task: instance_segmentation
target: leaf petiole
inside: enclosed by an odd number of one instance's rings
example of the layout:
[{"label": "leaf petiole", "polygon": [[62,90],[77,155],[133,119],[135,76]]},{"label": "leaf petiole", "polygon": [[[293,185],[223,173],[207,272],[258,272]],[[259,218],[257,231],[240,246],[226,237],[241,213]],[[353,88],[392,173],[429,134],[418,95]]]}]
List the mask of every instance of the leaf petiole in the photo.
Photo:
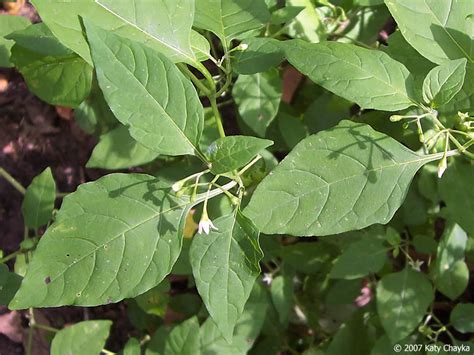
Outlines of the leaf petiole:
[{"label": "leaf petiole", "polygon": [[211,90],[207,86],[202,83],[200,79],[195,76],[189,69],[186,64],[180,63],[176,64],[180,70],[189,77],[196,87],[203,93],[207,96],[211,94]]},{"label": "leaf petiole", "polygon": [[240,170],[237,174],[239,177],[244,173],[252,166],[262,158],[262,156],[258,155],[252,160],[252,161]]}]

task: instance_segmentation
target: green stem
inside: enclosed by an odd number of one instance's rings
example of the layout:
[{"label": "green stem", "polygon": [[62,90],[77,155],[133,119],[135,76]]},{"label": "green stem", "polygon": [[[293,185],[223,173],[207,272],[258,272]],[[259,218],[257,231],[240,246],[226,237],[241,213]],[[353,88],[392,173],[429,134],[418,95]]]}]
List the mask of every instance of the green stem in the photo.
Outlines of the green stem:
[{"label": "green stem", "polygon": [[26,193],[26,189],[12,176],[4,169],[1,166],[0,168],[0,176],[1,176],[6,180],[16,189],[22,194],[24,194]]},{"label": "green stem", "polygon": [[474,159],[474,154],[470,152],[468,152],[466,147],[462,145],[461,144],[455,137],[448,133],[450,139],[458,149],[460,153],[461,153],[467,156],[472,159]]},{"label": "green stem", "polygon": [[[443,152],[426,155],[428,156],[426,157],[431,157],[435,159],[433,160],[441,159],[444,157],[445,153],[444,150]],[[450,157],[453,156],[461,154],[459,153],[461,152],[457,149],[453,149],[446,152],[446,157]]]},{"label": "green stem", "polygon": [[210,89],[206,86],[188,69],[187,65],[182,63],[178,63],[177,66],[189,77],[196,87],[207,96],[211,93]]},{"label": "green stem", "polygon": [[227,190],[225,190],[222,186],[215,183],[212,183],[212,186],[219,188],[230,200],[233,203],[234,200],[238,198],[235,196]]},{"label": "green stem", "polygon": [[214,80],[212,76],[205,66],[201,63],[197,63],[196,65],[196,69],[198,69],[203,75],[210,85],[210,89],[209,91],[211,95],[214,91],[215,93],[216,88]]},{"label": "green stem", "polygon": [[277,38],[279,35],[284,33],[287,29],[288,25],[285,25],[283,26],[276,32],[271,35],[270,38]]},{"label": "green stem", "polygon": [[472,139],[463,145],[464,149],[468,149],[471,145],[474,145],[474,139]]},{"label": "green stem", "polygon": [[225,68],[224,72],[226,73],[224,85],[221,88],[215,95],[216,97],[220,97],[228,88],[232,82],[232,70],[229,55],[230,57],[230,53],[227,48],[228,47],[224,47],[225,52],[224,56],[225,60]]},{"label": "green stem", "polygon": [[211,53],[213,57],[214,58],[218,58],[218,54],[216,48],[212,39],[212,34],[211,36],[210,32],[206,31],[206,37],[210,45]]},{"label": "green stem", "polygon": [[26,355],[30,355],[32,354],[32,350],[34,331],[34,325],[35,323],[34,312],[33,308],[29,308],[28,312],[29,314],[29,321],[28,338],[27,342]]},{"label": "green stem", "polygon": [[46,325],[34,323],[30,325],[35,328],[40,329],[54,333],[58,332],[59,330],[57,329]]},{"label": "green stem", "polygon": [[259,160],[263,157],[259,155],[257,155],[252,161],[240,170],[237,174],[239,176],[240,176],[252,166]]},{"label": "green stem", "polygon": [[234,100],[232,99],[228,99],[228,100],[218,103],[217,102],[217,107],[220,108],[224,107],[233,103],[234,103]]},{"label": "green stem", "polygon": [[8,261],[23,253],[22,249],[17,251],[12,253],[6,256],[1,259],[0,260],[0,264],[6,263]]},{"label": "green stem", "polygon": [[222,120],[216,101],[216,97],[214,96],[210,96],[212,97],[209,97],[214,117],[216,121],[217,127],[220,137],[226,137],[225,132],[223,127]]}]

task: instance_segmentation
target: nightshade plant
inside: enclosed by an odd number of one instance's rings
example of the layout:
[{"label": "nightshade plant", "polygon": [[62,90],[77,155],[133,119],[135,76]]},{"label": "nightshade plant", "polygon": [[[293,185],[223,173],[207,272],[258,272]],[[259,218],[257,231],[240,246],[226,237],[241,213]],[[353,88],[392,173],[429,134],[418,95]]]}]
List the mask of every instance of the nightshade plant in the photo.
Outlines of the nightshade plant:
[{"label": "nightshade plant", "polygon": [[[473,258],[474,216],[473,118],[474,82],[473,8],[471,0],[286,0],[120,0],[56,1],[32,0],[43,22],[31,25],[21,17],[0,16],[2,66],[16,66],[33,93],[50,104],[74,107],[76,119],[83,129],[100,137],[87,166],[114,170],[142,166],[146,173],[113,173],[83,185],[63,199],[60,209],[53,214],[56,189],[51,170],[44,170],[25,191],[3,169],[1,173],[25,194],[23,211],[26,227],[34,237],[25,239],[17,253],[2,258],[3,263],[20,255],[28,264],[26,274],[18,275],[2,266],[0,295],[12,310],[64,306],[94,306],[126,301],[131,319],[144,338],[129,340],[123,353],[140,354],[140,346],[148,354],[267,354],[279,352],[317,354],[390,354],[395,344],[403,344],[403,351],[411,354],[410,344],[449,345],[466,353],[474,349],[468,334],[474,331],[473,292],[466,290]],[[89,320],[57,332],[52,343],[52,354],[91,354],[103,351],[111,322]],[[176,301],[170,295],[169,274],[186,275],[191,288],[195,285],[200,299],[192,291]],[[377,42],[377,33],[392,15],[398,27],[385,44]],[[169,307],[185,314],[186,321],[159,326]],[[37,230],[47,224],[46,232],[39,239]],[[296,81],[297,90],[282,93]],[[31,316],[30,327],[39,326]]]}]

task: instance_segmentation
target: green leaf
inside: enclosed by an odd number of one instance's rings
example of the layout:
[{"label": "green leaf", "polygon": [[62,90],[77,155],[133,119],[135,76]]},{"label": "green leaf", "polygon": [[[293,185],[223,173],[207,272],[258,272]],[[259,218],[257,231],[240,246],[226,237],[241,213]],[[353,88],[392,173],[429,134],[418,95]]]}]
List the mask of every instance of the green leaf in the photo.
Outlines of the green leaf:
[{"label": "green leaf", "polygon": [[98,354],[101,352],[109,335],[109,333],[112,322],[108,320],[99,320],[97,321],[84,321],[63,329],[56,334],[51,345],[51,355],[62,355],[66,354],[71,355]]},{"label": "green leaf", "polygon": [[234,329],[244,309],[245,304],[250,295],[253,285],[260,272],[259,262],[263,255],[258,243],[259,233],[253,224],[236,209],[233,213],[220,217],[213,222],[218,230],[212,231],[207,235],[199,235],[193,241],[190,251],[190,258],[194,276],[198,290],[212,318],[227,341],[231,341]]},{"label": "green leaf", "polygon": [[123,350],[118,354],[123,355],[141,355],[141,350],[139,341],[135,338],[130,338],[127,342]]},{"label": "green leaf", "polygon": [[[66,197],[54,223],[41,238],[20,289],[10,304],[11,309],[68,305],[97,305],[115,302],[141,294],[159,284],[170,271],[181,251],[183,230],[186,217],[192,205],[187,197],[176,197],[167,184],[161,182],[154,177],[143,174],[110,174],[94,182],[81,185],[78,190]],[[195,203],[202,202],[202,197],[198,196]]]},{"label": "green leaf", "polygon": [[85,21],[89,40],[100,86],[109,105],[118,120],[125,125],[129,126],[131,136],[144,146],[158,153],[170,155],[196,154],[198,144],[203,128],[203,109],[196,91],[193,85],[176,67],[173,63],[164,56],[141,44],[112,34],[93,25],[89,22]]},{"label": "green leaf", "polygon": [[473,35],[472,17],[467,15],[472,14],[472,0],[445,1],[431,0],[418,1],[408,0],[385,0],[385,3],[395,19],[405,39],[419,52],[425,57],[434,63],[441,64],[447,60],[452,59],[467,58],[469,62],[473,62],[474,47],[472,45],[472,33]]},{"label": "green leaf", "polygon": [[455,329],[462,333],[474,333],[474,304],[470,303],[458,303],[451,312],[450,317],[450,322]]},{"label": "green leaf", "polygon": [[412,184],[411,184],[404,202],[400,209],[398,210],[396,215],[393,221],[396,223],[397,219],[398,220],[407,226],[420,226],[427,222],[427,213],[428,207],[426,201],[420,194],[417,187],[417,177]]},{"label": "green leaf", "polygon": [[445,62],[441,65],[436,67],[429,72],[423,83],[423,97],[425,102],[432,105],[434,107],[438,107],[448,103],[461,89],[463,85],[466,72],[466,59],[460,59]]},{"label": "green leaf", "polygon": [[[145,44],[162,53],[173,62],[183,61],[193,65],[196,60],[194,54],[191,48],[191,29],[194,17],[194,0],[163,0],[155,1],[152,6],[143,1],[137,0],[118,1],[112,0],[95,0],[97,4],[130,26],[138,30],[148,37],[145,41]],[[141,42],[143,41],[132,37],[131,39]],[[99,24],[104,27],[101,22],[95,22]],[[123,36],[124,32],[119,33]]]},{"label": "green leaf", "polygon": [[349,279],[355,279],[360,278],[369,274],[378,272],[384,265],[387,260],[387,253],[389,249],[385,246],[383,240],[372,237],[368,238],[364,238],[350,245],[336,261],[330,273],[330,277],[334,278]]},{"label": "green leaf", "polygon": [[231,343],[227,342],[214,322],[210,317],[203,323],[200,330],[202,355],[208,355],[222,354],[229,355],[246,355],[257,338],[263,325],[268,307],[269,303],[268,297],[264,288],[259,283],[255,283],[249,299],[245,305],[244,310],[236,326]]},{"label": "green leaf", "polygon": [[249,75],[240,75],[235,83],[233,90],[233,96],[238,108],[238,112],[247,126],[260,136],[264,137],[268,127],[277,115],[282,93],[282,81],[277,70],[271,70],[266,72]]},{"label": "green leaf", "polygon": [[5,307],[9,303],[19,288],[22,280],[21,276],[13,272],[10,272],[6,264],[0,264],[0,305]]},{"label": "green leaf", "polygon": [[13,65],[10,61],[10,52],[11,48],[14,44],[14,41],[4,38],[11,33],[17,31],[27,28],[32,23],[26,18],[21,16],[17,16],[2,14],[0,14],[0,67],[12,67]]},{"label": "green leaf", "polygon": [[259,152],[273,144],[272,141],[249,136],[231,136],[220,138],[213,142],[207,149],[207,155],[211,164],[211,171],[216,175],[232,171],[243,166],[251,161]]},{"label": "green leaf", "polygon": [[404,38],[400,31],[396,31],[388,37],[388,47],[381,47],[382,50],[388,54],[395,60],[405,65],[408,70],[413,77],[415,85],[415,93],[420,95],[418,99],[422,100],[421,94],[423,81],[428,73],[434,66],[434,64],[418,53]]},{"label": "green leaf", "polygon": [[149,342],[148,342],[146,350],[145,355],[163,355],[164,353],[166,340],[169,335],[170,331],[169,327],[164,326],[160,326],[155,332],[152,336]]},{"label": "green leaf", "polygon": [[135,300],[137,304],[145,313],[158,316],[164,318],[166,311],[170,298],[169,291],[170,293],[170,282],[165,278],[159,285],[136,297]]},{"label": "green leaf", "polygon": [[467,265],[464,260],[459,260],[452,264],[449,270],[442,272],[434,281],[436,287],[439,291],[452,300],[457,299],[466,289],[469,283],[469,269]]},{"label": "green leaf", "polygon": [[51,220],[56,194],[56,185],[50,168],[46,168],[40,175],[36,176],[28,187],[26,191],[22,205],[22,211],[25,225],[29,228],[36,229],[43,225],[47,224]]},{"label": "green leaf", "polygon": [[438,186],[440,195],[446,206],[446,211],[449,219],[457,223],[470,235],[474,235],[474,208],[473,204],[474,198],[474,189],[468,188],[474,180],[474,168],[471,164],[456,160],[449,167],[439,182]]},{"label": "green leaf", "polygon": [[81,18],[86,19],[101,26],[110,33],[114,33],[138,42],[162,53],[174,62],[185,62],[196,66],[196,59],[190,45],[191,27],[193,22],[194,8],[194,0],[158,0],[151,6],[146,2],[135,0],[118,1],[106,0],[86,0],[78,2],[72,2],[68,0],[61,0],[52,2],[48,0],[32,0],[33,4],[38,11],[42,19],[61,42],[85,59],[88,63],[92,64],[91,54],[82,27]]},{"label": "green leaf", "polygon": [[120,169],[138,166],[151,162],[158,157],[157,153],[143,146],[131,137],[126,126],[120,125],[120,126],[102,135],[99,142],[95,147],[89,160],[85,166],[91,168]]},{"label": "green leaf", "polygon": [[277,119],[279,129],[282,137],[287,146],[292,150],[300,141],[308,136],[308,129],[305,125],[302,119],[293,116],[283,112],[279,112]]},{"label": "green leaf", "polygon": [[304,113],[303,120],[304,124],[307,125],[311,133],[315,133],[334,127],[342,120],[347,118],[350,114],[350,109],[353,105],[352,103],[340,97],[334,95],[329,92],[325,92],[314,100],[309,106]]},{"label": "green leaf", "polygon": [[195,31],[191,31],[191,47],[198,61],[204,61],[209,59],[210,57],[210,44],[206,37]]},{"label": "green leaf", "polygon": [[412,243],[417,252],[427,254],[433,254],[436,252],[437,246],[438,245],[434,238],[429,236],[423,235],[415,235],[413,238]]},{"label": "green leaf", "polygon": [[93,85],[91,93],[74,111],[74,119],[83,130],[89,134],[100,135],[106,133],[119,124],[109,107],[96,81]]},{"label": "green leaf", "polygon": [[469,277],[469,272],[465,263],[464,258],[467,240],[467,236],[464,230],[456,224],[452,224],[447,226],[441,240],[438,245],[437,257],[430,271],[435,285],[438,290],[449,298],[454,300],[463,293],[467,286]]},{"label": "green leaf", "polygon": [[287,269],[283,274],[276,277],[272,280],[271,287],[271,296],[272,302],[277,312],[279,322],[284,330],[288,325],[288,323],[291,309],[294,303],[293,296],[294,291],[293,286],[293,281],[294,273],[290,270]]},{"label": "green leaf", "polygon": [[396,343],[410,334],[419,324],[426,312],[434,297],[431,284],[424,273],[418,272],[406,267],[403,271],[386,275],[378,282],[376,291],[377,299],[377,311],[383,326],[392,343]]},{"label": "green leaf", "polygon": [[[341,34],[342,36],[338,40],[338,42],[347,43],[364,43],[371,46],[377,41],[379,32],[383,28],[390,16],[390,14],[385,6],[375,6],[371,7],[365,7],[357,10],[357,16],[351,16],[348,25]],[[383,5],[383,0],[380,1]]]},{"label": "green leaf", "polygon": [[51,104],[72,107],[76,107],[89,95],[92,86],[93,68],[81,58],[58,42],[51,32],[44,24],[40,23],[10,34],[7,38],[15,40],[16,44],[11,48],[11,60],[22,74],[30,90],[41,99]]},{"label": "green leaf", "polygon": [[165,345],[164,355],[189,355],[200,354],[200,334],[199,323],[196,317],[193,317],[174,327],[169,334],[166,340]]},{"label": "green leaf", "polygon": [[376,6],[380,5],[384,3],[384,0],[356,0],[353,2],[357,5],[364,6]]},{"label": "green leaf", "polygon": [[305,8],[294,18],[294,20],[288,24],[288,34],[294,38],[300,38],[309,42],[316,43],[325,40],[326,36],[325,32],[326,32],[324,24],[319,13],[311,0],[286,0],[286,6],[301,6]]},{"label": "green leaf", "polygon": [[270,69],[280,64],[284,58],[284,52],[280,45],[280,41],[270,38],[251,38],[242,42],[242,44],[249,46],[244,50],[236,51],[233,59],[232,68],[236,73],[246,75],[259,73],[268,71]]},{"label": "green leaf", "polygon": [[309,274],[315,274],[321,271],[325,264],[330,263],[338,253],[337,248],[327,242],[319,241],[309,243],[305,242],[301,242],[286,246],[281,249],[281,255],[285,264],[289,265],[297,271]]},{"label": "green leaf", "polygon": [[329,287],[324,298],[324,302],[328,305],[342,305],[353,304],[356,298],[361,295],[362,281],[361,279],[349,280],[345,280],[335,280]]},{"label": "green leaf", "polygon": [[195,27],[210,31],[219,37],[225,46],[228,46],[232,40],[245,32],[261,28],[269,20],[270,16],[266,5],[263,0],[196,0],[196,6],[194,22]]},{"label": "green leaf", "polygon": [[309,137],[300,142],[284,160],[258,186],[244,212],[264,234],[290,234],[296,236],[329,235],[366,227],[375,223],[387,223],[402,203],[414,174],[423,165],[435,159],[437,156],[422,156],[408,149],[390,137],[375,131],[368,125],[343,120],[338,126]]},{"label": "green leaf", "polygon": [[361,355],[368,355],[372,345],[371,337],[368,331],[368,328],[364,321],[364,313],[360,311],[353,315],[350,320],[345,323],[339,329],[333,338],[326,352],[327,355],[338,355],[342,354]]},{"label": "green leaf", "polygon": [[305,7],[303,6],[286,6],[275,11],[271,14],[270,23],[273,24],[283,24],[289,21],[294,19],[299,13],[305,9]]},{"label": "green leaf", "polygon": [[396,111],[406,108],[415,104],[411,98],[413,80],[405,66],[391,58],[386,54],[380,51],[367,49],[353,45],[334,42],[327,42],[312,44],[301,41],[286,41],[285,46],[285,51],[288,61],[302,73],[308,76],[311,80],[337,95],[354,102],[363,108],[370,108],[387,111]]},{"label": "green leaf", "polygon": [[[181,294],[176,294],[170,299],[169,309],[178,313],[185,317],[190,317],[196,315],[201,315],[204,310],[202,306],[202,301],[198,294],[194,293],[185,293]],[[193,272],[191,271],[188,275],[189,275]]]}]

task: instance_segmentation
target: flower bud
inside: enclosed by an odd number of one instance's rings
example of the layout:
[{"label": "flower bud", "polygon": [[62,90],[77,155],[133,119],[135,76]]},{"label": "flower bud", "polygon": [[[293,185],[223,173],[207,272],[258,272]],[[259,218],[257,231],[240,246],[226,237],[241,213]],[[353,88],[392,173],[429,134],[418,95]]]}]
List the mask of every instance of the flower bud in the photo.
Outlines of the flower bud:
[{"label": "flower bud", "polygon": [[405,116],[397,115],[393,115],[391,116],[390,117],[390,121],[392,122],[396,122],[401,121],[404,117]]},{"label": "flower bud", "polygon": [[447,160],[446,156],[443,156],[443,157],[439,163],[438,166],[438,178],[441,178],[446,170],[447,168]]}]

